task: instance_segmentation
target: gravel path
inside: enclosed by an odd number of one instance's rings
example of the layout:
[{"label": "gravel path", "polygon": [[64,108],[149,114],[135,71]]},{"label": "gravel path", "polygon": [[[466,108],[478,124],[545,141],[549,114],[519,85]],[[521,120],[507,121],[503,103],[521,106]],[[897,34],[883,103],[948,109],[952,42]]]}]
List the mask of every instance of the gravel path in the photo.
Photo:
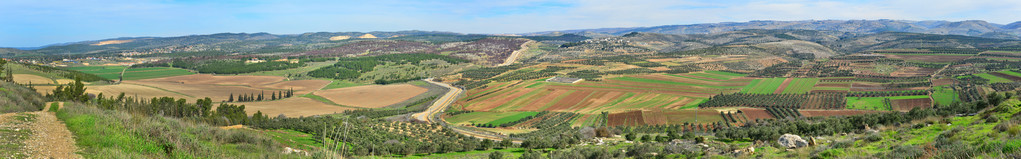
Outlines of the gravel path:
[{"label": "gravel path", "polygon": [[30,156],[34,158],[82,158],[81,156],[75,153],[78,149],[72,134],[67,128],[64,123],[58,120],[53,112],[43,112],[41,111],[29,113],[37,115],[36,121],[31,126],[33,134],[26,142],[26,148]]},{"label": "gravel path", "polygon": [[12,113],[0,114],[0,134],[0,138],[8,142],[0,142],[0,146],[7,150],[12,150],[15,152],[9,152],[0,150],[0,158],[83,158],[75,153],[78,149],[75,144],[72,134],[62,122],[58,120],[53,112],[38,111],[34,112]]}]

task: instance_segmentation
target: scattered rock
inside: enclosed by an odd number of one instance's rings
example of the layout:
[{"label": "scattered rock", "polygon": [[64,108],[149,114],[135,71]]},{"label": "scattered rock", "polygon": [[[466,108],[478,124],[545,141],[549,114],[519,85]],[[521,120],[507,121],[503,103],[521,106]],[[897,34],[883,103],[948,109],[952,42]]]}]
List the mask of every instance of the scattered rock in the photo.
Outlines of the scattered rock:
[{"label": "scattered rock", "polygon": [[783,146],[787,148],[798,148],[808,146],[808,142],[800,137],[801,136],[790,134],[784,134],[778,139],[778,143]]}]

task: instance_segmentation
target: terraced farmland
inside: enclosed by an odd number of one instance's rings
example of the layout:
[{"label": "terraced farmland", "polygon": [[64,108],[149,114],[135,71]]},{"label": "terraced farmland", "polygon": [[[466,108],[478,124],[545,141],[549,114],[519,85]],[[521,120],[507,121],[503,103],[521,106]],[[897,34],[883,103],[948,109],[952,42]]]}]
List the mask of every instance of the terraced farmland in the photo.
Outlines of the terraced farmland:
[{"label": "terraced farmland", "polygon": [[515,81],[491,83],[485,89],[470,90],[466,98],[457,103],[465,110],[484,111],[548,111],[573,112],[587,114],[596,114],[602,112],[619,112],[648,109],[679,109],[695,107],[709,97],[721,93],[733,93],[738,91],[752,80],[733,75],[742,75],[740,74],[721,72],[701,72],[685,74],[659,74],[633,75],[606,79],[602,81],[585,81],[574,84],[549,83],[542,81]]}]

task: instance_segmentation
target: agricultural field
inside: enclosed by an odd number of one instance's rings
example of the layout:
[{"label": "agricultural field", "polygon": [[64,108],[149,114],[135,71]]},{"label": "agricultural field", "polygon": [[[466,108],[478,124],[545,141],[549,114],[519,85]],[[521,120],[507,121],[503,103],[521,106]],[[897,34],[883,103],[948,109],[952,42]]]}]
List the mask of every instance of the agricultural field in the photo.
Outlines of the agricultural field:
[{"label": "agricultural field", "polygon": [[[710,96],[721,93],[735,93],[752,79],[741,78],[717,73],[693,73],[691,74],[653,74],[625,76],[609,78],[602,81],[585,81],[574,84],[551,83],[537,80],[498,82],[490,83],[486,88],[470,90],[465,97],[456,104],[464,110],[485,111],[548,111],[573,112],[587,114],[596,114],[602,112],[620,112],[653,108],[664,109],[678,109],[694,107]],[[730,80],[720,80],[725,78]]]},{"label": "agricultural field", "polygon": [[788,78],[767,78],[765,79],[755,79],[751,81],[748,85],[741,89],[741,93],[760,94],[770,94],[775,93],[778,89],[782,91],[782,89],[779,89],[781,85],[783,85]]},{"label": "agricultural field", "polygon": [[903,111],[907,111],[915,107],[927,107],[931,105],[931,101],[928,96],[924,95],[916,95],[914,96],[902,96],[880,97],[847,97],[847,109],[864,110],[871,110],[888,111],[892,110]]},{"label": "agricultural field", "polygon": [[998,76],[993,75],[990,73],[982,73],[978,74],[974,74],[974,76],[976,76],[989,80],[989,83],[1007,83],[1014,82],[1009,79]]},{"label": "agricultural field", "polygon": [[50,78],[29,74],[12,74],[15,83],[24,84],[28,84],[30,83],[34,85],[39,84],[53,84],[57,82],[57,81]]},{"label": "agricultural field", "polygon": [[782,85],[777,91],[783,90],[779,93],[773,92],[776,94],[800,94],[807,93],[811,92],[816,84],[818,83],[819,79],[817,78],[790,78],[787,80],[785,80],[785,85]]},{"label": "agricultural field", "polygon": [[888,58],[895,59],[899,59],[907,61],[916,62],[941,63],[948,63],[962,60],[976,56],[973,54],[912,54],[890,53],[882,53]]},{"label": "agricultural field", "polygon": [[340,88],[317,91],[312,94],[323,97],[337,104],[365,108],[380,108],[392,105],[412,98],[428,91],[429,89],[409,84],[394,84],[390,85],[370,85]]},{"label": "agricultural field", "polygon": [[[528,116],[532,116],[539,113],[537,112],[471,112],[469,113],[465,113],[452,116],[445,117],[444,120],[452,124],[457,125],[461,125],[482,124],[505,123],[518,120]],[[493,124],[498,126],[499,124]]]},{"label": "agricultural field", "polygon": [[696,110],[689,109],[685,110],[649,110],[641,111],[641,110],[609,114],[607,121],[607,126],[617,126],[626,125],[630,126],[643,125],[661,125],[672,124],[695,123],[711,123],[723,121],[723,117],[721,116],[719,111],[708,109],[700,109]]},{"label": "agricultural field", "polygon": [[94,74],[110,80],[118,80],[123,70],[124,72],[124,80],[136,80],[157,78],[196,74],[186,70],[178,68],[164,67],[129,68],[124,70],[125,66],[84,66],[80,67],[70,67],[69,69],[83,72],[84,73]]},{"label": "agricultural field", "polygon": [[933,90],[932,97],[935,103],[942,105],[947,105],[952,103],[956,101],[957,102],[961,102],[960,99],[959,94],[951,88],[944,87],[942,86],[936,86],[932,88]]}]

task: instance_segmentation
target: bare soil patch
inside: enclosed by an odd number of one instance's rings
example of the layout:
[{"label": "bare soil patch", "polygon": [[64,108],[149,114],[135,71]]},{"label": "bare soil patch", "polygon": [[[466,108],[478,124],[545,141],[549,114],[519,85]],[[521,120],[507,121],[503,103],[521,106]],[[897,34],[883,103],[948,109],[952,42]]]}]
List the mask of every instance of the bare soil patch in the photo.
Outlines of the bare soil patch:
[{"label": "bare soil patch", "polygon": [[956,81],[953,79],[946,78],[944,79],[937,79],[931,80],[933,86],[940,86],[954,84]]},{"label": "bare soil patch", "polygon": [[754,121],[757,119],[771,119],[775,118],[764,109],[756,108],[740,108],[739,110],[747,117],[749,121]]},{"label": "bare soil patch", "polygon": [[774,92],[774,94],[782,94],[782,93],[789,85],[793,79],[794,78],[786,78],[781,84]]},{"label": "bare soil patch", "polygon": [[356,108],[342,107],[323,103],[312,99],[301,97],[293,97],[280,100],[270,101],[238,103],[246,106],[246,111],[249,115],[254,114],[257,110],[271,117],[275,117],[282,114],[288,117],[311,116],[328,114],[341,113],[345,110],[352,110]]},{"label": "bare soil patch", "polygon": [[338,104],[369,108],[380,108],[406,100],[428,91],[428,89],[408,84],[395,84],[391,85],[373,85],[350,87],[318,91],[313,94],[321,96]]},{"label": "bare soil patch", "polygon": [[921,98],[917,99],[903,99],[891,100],[892,107],[897,111],[905,112],[909,111],[914,108],[928,108],[932,106],[932,102],[933,101],[928,98]]}]

